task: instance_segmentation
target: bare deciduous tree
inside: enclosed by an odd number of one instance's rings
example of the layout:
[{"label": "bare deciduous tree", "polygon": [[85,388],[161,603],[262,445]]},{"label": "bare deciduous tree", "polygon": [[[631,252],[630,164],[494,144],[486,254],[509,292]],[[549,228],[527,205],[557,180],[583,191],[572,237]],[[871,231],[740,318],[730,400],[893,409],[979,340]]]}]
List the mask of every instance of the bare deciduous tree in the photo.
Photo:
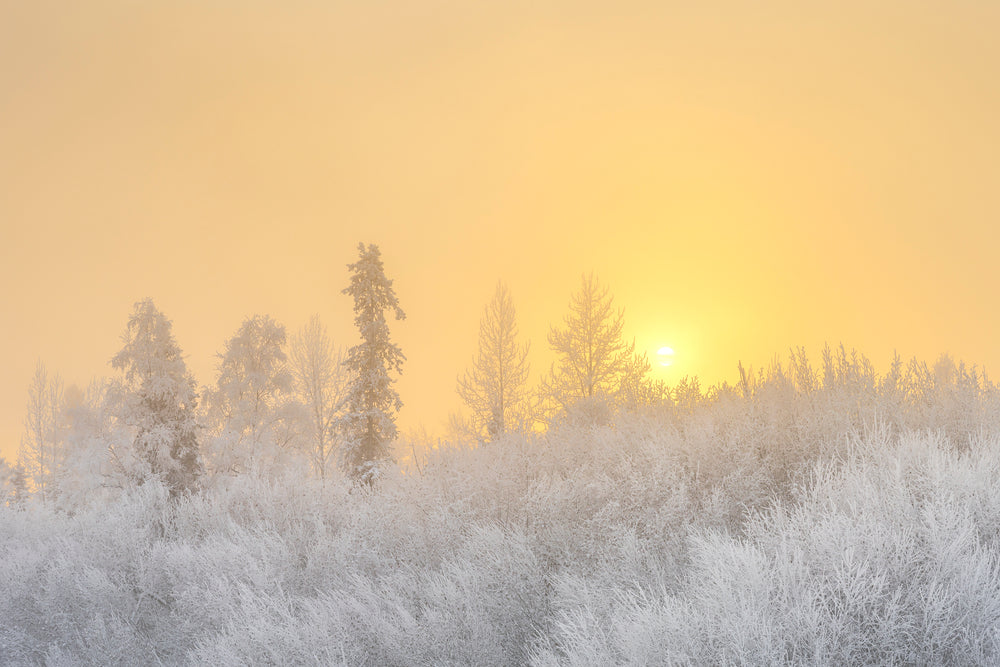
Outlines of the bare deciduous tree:
[{"label": "bare deciduous tree", "polygon": [[549,346],[559,357],[542,389],[548,398],[564,409],[581,399],[604,398],[613,399],[627,386],[649,370],[648,362],[643,355],[635,356],[635,341],[628,343],[623,339],[624,310],[614,308],[613,299],[607,288],[601,285],[593,273],[583,276],[580,291],[571,297],[569,315],[564,318],[564,329],[551,328],[548,337]]},{"label": "bare deciduous tree", "polygon": [[326,476],[329,462],[337,444],[336,433],[332,426],[346,397],[350,376],[344,365],[343,349],[335,347],[318,316],[314,315],[306,325],[291,339],[291,367],[298,399],[305,409],[307,426],[306,431],[310,461],[315,472],[322,478]]},{"label": "bare deciduous tree", "polygon": [[39,360],[29,389],[27,412],[24,423],[25,430],[21,440],[18,456],[18,462],[30,487],[38,498],[46,502],[52,493],[56,478],[66,459],[63,384],[58,374],[50,376],[43,363]]},{"label": "bare deciduous tree", "polygon": [[226,342],[224,351],[219,354],[218,378],[215,387],[206,392],[206,399],[216,430],[214,454],[221,469],[241,469],[261,465],[269,465],[281,458],[280,451],[292,441],[294,433],[293,424],[289,410],[293,394],[293,377],[284,348],[286,337],[285,328],[269,316],[255,315],[244,320],[237,332]]},{"label": "bare deciduous tree", "polygon": [[526,386],[530,369],[527,359],[529,344],[520,345],[517,340],[518,332],[514,306],[506,286],[502,282],[497,285],[494,297],[486,307],[480,324],[478,353],[471,368],[458,379],[457,392],[472,412],[473,425],[480,436],[493,440],[514,428],[524,426],[528,420],[529,404]]}]

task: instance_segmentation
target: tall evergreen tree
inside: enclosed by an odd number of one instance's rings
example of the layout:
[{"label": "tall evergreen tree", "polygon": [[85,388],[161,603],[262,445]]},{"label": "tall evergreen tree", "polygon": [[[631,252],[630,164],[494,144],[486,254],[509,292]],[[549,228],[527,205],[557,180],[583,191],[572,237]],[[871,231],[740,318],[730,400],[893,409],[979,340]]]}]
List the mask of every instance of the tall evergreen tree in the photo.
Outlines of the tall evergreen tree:
[{"label": "tall evergreen tree", "polygon": [[458,380],[457,392],[473,413],[473,424],[482,438],[483,432],[492,441],[528,419],[526,382],[530,371],[527,359],[529,344],[518,344],[515,310],[508,290],[502,282],[497,285],[494,297],[487,306],[480,322],[479,350],[471,368]]},{"label": "tall evergreen tree", "polygon": [[[188,372],[180,349],[173,338],[171,322],[158,310],[150,298],[136,303],[123,337],[124,346],[112,360],[111,365],[122,372],[123,398],[121,418],[134,432],[132,456],[115,456],[127,477],[140,484],[150,475],[161,477],[173,493],[193,488],[202,471],[195,418],[196,396],[194,381]],[[124,463],[129,460],[138,464],[133,466]]]},{"label": "tall evergreen tree", "polygon": [[405,357],[399,347],[391,341],[385,315],[386,310],[394,312],[396,320],[406,319],[392,287],[392,281],[386,277],[379,249],[376,245],[360,243],[358,261],[347,266],[351,274],[350,285],[342,291],[354,299],[355,324],[359,330],[363,342],[350,348],[344,366],[352,373],[344,413],[336,422],[344,437],[340,459],[341,465],[346,474],[357,482],[372,486],[377,480],[385,463],[391,460],[391,444],[397,435],[395,416],[403,404],[394,387],[390,371],[400,372]]}]

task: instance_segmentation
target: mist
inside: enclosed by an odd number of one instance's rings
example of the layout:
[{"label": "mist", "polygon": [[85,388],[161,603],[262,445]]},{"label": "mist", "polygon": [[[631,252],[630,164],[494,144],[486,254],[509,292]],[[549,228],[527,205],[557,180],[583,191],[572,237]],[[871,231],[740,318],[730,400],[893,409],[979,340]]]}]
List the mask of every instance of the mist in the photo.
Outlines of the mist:
[{"label": "mist", "polygon": [[986,664],[998,662],[997,536],[1000,519],[996,309],[1000,58],[1000,5],[965,0],[939,8],[904,2],[685,6],[639,0],[465,5],[443,2],[241,4],[40,0],[0,8],[0,452],[0,664]]}]

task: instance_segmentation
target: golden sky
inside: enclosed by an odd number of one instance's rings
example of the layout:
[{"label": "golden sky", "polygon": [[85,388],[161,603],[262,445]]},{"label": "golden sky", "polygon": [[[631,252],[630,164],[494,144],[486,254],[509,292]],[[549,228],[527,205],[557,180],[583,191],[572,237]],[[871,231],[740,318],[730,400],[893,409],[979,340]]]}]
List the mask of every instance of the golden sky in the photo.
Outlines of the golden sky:
[{"label": "golden sky", "polygon": [[825,340],[858,347],[882,367],[893,350],[931,360],[943,351],[1000,370],[1000,232],[1000,4],[993,0],[786,2],[401,1],[93,0],[88,2],[0,0],[0,411],[0,454],[14,457],[35,359],[77,384],[107,373],[133,302],[149,295],[166,314],[199,382],[213,382],[214,355],[247,315],[266,312],[294,331],[317,312],[344,346],[355,343],[350,300],[341,294],[358,241],[378,243],[408,319],[391,327],[408,358],[399,387],[404,403],[400,425],[438,430],[458,405],[454,381],[475,353],[478,319],[499,278],[508,281],[536,370],[550,363],[545,338],[550,323],[559,323],[583,272],[595,270],[626,311],[626,328],[644,351],[671,345],[677,362],[661,374],[668,382],[696,373],[706,384],[733,378],[738,359],[757,366],[799,344],[816,354]]}]

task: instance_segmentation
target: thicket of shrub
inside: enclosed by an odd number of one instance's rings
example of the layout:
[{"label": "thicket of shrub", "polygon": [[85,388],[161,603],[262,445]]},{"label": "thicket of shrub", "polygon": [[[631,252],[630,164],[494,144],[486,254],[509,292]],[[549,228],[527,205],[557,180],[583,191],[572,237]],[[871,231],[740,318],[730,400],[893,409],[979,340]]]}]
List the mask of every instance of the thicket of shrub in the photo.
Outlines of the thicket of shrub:
[{"label": "thicket of shrub", "polygon": [[885,663],[980,664],[1000,661],[1000,413],[996,388],[976,371],[943,359],[936,366],[895,364],[878,377],[863,358],[833,352],[818,374],[801,357],[702,395],[691,382],[676,388],[671,398],[619,412],[592,410],[571,415],[539,436],[511,436],[483,447],[445,447],[419,456],[419,465],[386,477],[374,493],[352,488],[340,480],[308,478],[291,469],[282,478],[245,475],[223,479],[200,493],[174,498],[154,480],[121,495],[85,502],[71,511],[31,501],[0,510],[0,664],[537,664],[662,664]]}]

